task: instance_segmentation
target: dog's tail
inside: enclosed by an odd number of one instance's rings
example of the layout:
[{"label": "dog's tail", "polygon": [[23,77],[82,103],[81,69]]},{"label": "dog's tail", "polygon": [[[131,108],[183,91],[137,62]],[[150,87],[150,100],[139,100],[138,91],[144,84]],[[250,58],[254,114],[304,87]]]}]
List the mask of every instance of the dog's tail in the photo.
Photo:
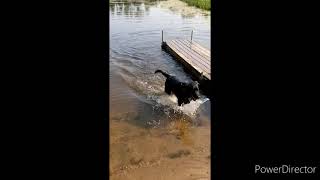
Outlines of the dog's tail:
[{"label": "dog's tail", "polygon": [[170,75],[166,73],[161,70],[156,70],[155,73],[162,73],[167,79],[168,77],[169,79]]}]

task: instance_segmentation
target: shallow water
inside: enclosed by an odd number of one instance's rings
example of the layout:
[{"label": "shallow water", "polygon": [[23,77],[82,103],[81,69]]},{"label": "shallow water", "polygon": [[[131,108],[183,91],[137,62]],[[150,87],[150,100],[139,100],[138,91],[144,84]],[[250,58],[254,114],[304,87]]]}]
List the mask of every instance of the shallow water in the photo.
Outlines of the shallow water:
[{"label": "shallow water", "polygon": [[[161,30],[164,30],[164,39],[179,38],[190,38],[191,30],[194,30],[193,39],[210,50],[210,13],[186,5],[186,4],[176,0],[169,0],[160,2],[146,3],[111,3],[109,11],[110,15],[110,109],[110,167],[111,179],[158,179],[185,179],[187,169],[188,178],[209,177],[210,135],[210,102],[204,97],[182,107],[178,107],[174,96],[169,96],[164,93],[164,86],[165,78],[159,74],[155,75],[154,70],[160,69],[177,76],[184,81],[191,81],[190,76],[184,71],[183,67],[168,54],[161,49]],[[176,164],[186,164],[191,163],[189,167],[176,167]],[[159,177],[158,173],[166,174]],[[151,173],[146,175],[146,170]]]}]

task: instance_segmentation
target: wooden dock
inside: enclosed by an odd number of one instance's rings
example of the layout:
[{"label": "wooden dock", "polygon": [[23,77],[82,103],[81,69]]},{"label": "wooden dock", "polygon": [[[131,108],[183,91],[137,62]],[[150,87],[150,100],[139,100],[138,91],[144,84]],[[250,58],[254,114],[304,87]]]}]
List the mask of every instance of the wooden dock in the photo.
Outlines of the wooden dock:
[{"label": "wooden dock", "polygon": [[211,80],[211,60],[210,51],[199,44],[192,40],[192,34],[191,36],[191,40],[182,39],[178,39],[167,41],[168,42],[163,41],[163,36],[162,39],[162,48],[163,48],[172,55],[179,61],[190,71],[192,75],[198,78],[203,74],[203,77],[208,80]]}]

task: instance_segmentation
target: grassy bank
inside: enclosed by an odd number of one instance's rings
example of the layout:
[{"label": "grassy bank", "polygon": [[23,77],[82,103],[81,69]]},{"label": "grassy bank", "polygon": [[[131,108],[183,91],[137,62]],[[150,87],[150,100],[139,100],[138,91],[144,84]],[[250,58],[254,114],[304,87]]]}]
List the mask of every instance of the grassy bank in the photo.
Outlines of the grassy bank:
[{"label": "grassy bank", "polygon": [[211,1],[209,0],[180,0],[186,2],[188,5],[195,6],[202,9],[209,10],[211,9]]}]

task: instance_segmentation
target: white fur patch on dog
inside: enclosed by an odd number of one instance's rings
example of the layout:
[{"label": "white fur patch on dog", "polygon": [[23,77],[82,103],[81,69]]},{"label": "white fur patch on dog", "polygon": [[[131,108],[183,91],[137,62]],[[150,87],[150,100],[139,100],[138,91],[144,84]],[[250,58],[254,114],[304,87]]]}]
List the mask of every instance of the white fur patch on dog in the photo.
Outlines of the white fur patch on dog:
[{"label": "white fur patch on dog", "polygon": [[170,100],[174,103],[178,103],[178,100],[176,96],[174,95],[170,95],[169,97],[169,101]]}]

